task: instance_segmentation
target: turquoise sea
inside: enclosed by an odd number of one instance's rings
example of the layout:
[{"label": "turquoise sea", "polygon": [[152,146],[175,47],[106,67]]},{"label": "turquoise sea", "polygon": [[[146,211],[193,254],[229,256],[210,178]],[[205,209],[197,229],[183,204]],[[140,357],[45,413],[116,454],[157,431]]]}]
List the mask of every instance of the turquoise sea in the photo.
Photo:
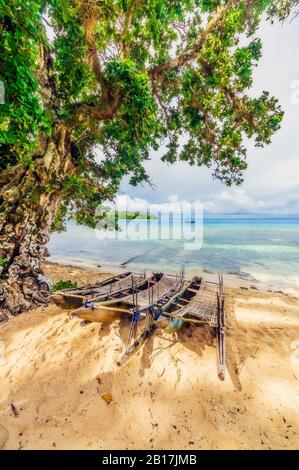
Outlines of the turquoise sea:
[{"label": "turquoise sea", "polygon": [[[106,266],[113,266],[118,267],[122,264],[129,269],[136,269],[161,270],[169,272],[177,272],[181,265],[185,265],[186,271],[192,273],[198,270],[209,272],[221,272],[234,275],[253,282],[261,282],[277,288],[299,291],[299,216],[287,217],[269,216],[239,215],[211,216],[204,216],[203,225],[203,243],[201,248],[194,250],[186,250],[183,240],[154,240],[150,238],[143,240],[104,240],[97,238],[95,230],[79,226],[74,223],[69,223],[66,232],[58,234],[53,234],[48,247],[53,260],[90,263]],[[172,233],[178,233],[184,225],[187,230],[192,228],[189,221],[174,217],[173,222]],[[146,230],[148,220],[129,221],[131,231],[135,229],[140,232]],[[156,233],[163,227],[163,221],[159,219],[150,221]],[[122,231],[127,227],[124,220],[121,224]]]}]

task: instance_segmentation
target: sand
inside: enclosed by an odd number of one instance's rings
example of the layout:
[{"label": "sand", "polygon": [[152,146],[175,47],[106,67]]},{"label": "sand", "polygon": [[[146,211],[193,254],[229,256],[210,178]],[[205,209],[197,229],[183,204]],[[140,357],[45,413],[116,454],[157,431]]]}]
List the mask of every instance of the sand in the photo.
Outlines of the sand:
[{"label": "sand", "polygon": [[[229,315],[229,327],[227,333],[227,375],[224,383],[217,378],[215,337],[209,327],[187,327],[171,336],[159,329],[155,334],[130,362],[121,368],[115,364],[124,349],[128,333],[129,319],[124,318],[107,325],[95,324],[80,326],[80,320],[70,320],[67,311],[52,305],[12,318],[0,327],[0,347],[0,448],[5,449],[299,449],[299,299],[283,294],[235,288],[229,288],[226,292]],[[105,274],[83,269],[47,264],[45,273],[54,280],[73,279],[82,284],[105,278]]]}]

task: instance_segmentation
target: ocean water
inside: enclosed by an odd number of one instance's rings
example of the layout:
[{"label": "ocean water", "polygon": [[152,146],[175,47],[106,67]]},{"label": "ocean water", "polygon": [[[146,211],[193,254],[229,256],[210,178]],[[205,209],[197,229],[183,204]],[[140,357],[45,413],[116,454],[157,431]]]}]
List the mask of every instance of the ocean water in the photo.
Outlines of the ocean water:
[{"label": "ocean water", "polygon": [[[240,215],[206,216],[203,221],[203,241],[202,246],[192,250],[186,250],[185,241],[176,239],[165,240],[157,239],[126,240],[100,239],[96,236],[95,230],[85,228],[72,223],[68,224],[66,232],[59,234],[53,234],[48,247],[53,260],[66,260],[72,262],[89,262],[103,266],[118,266],[122,265],[129,269],[138,269],[159,270],[169,272],[177,272],[183,264],[187,272],[193,273],[199,270],[207,272],[221,272],[234,275],[253,282],[260,282],[276,288],[295,290],[299,292],[299,217],[289,217]],[[172,238],[177,238],[182,228],[188,232],[194,227],[188,222],[174,217],[171,232]],[[144,234],[148,228],[148,221],[138,221],[129,221],[131,233],[135,231]],[[164,228],[165,221],[159,219],[150,221],[154,235]],[[122,236],[127,226],[126,221],[121,221]]]}]

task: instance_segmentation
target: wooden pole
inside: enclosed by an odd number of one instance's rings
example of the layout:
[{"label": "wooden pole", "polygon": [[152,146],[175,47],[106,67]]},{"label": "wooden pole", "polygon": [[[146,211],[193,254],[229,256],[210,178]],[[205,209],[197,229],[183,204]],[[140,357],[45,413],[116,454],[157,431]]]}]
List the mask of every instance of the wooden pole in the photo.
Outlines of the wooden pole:
[{"label": "wooden pole", "polygon": [[219,275],[219,287],[217,295],[217,325],[216,329],[217,333],[217,356],[218,376],[221,381],[225,380],[225,364],[226,358],[225,323],[225,315],[224,300],[223,279],[222,275]]},{"label": "wooden pole", "polygon": [[152,323],[147,327],[135,341],[132,346],[127,349],[125,353],[121,356],[117,362],[117,365],[120,366],[124,365],[142,346],[153,333],[154,332],[156,328],[156,324]]}]

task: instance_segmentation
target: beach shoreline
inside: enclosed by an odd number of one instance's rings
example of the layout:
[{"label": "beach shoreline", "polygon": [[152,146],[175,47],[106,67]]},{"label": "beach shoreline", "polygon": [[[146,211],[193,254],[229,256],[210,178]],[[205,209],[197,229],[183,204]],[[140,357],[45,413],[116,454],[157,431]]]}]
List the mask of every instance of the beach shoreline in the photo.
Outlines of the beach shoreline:
[{"label": "beach shoreline", "polygon": [[[3,347],[0,371],[0,449],[189,449],[299,449],[299,393],[298,356],[296,348],[299,338],[299,299],[286,294],[226,286],[226,307],[228,316],[227,339],[226,379],[223,383],[217,378],[216,355],[216,339],[212,329],[207,326],[196,327],[189,325],[170,335],[159,328],[138,353],[123,367],[117,366],[117,361],[125,349],[130,327],[130,318],[125,316],[108,324],[91,323],[83,327],[78,319],[70,320],[69,311],[52,304],[14,317],[0,326],[0,343]],[[94,283],[109,276],[113,273],[46,262],[45,275],[53,280],[70,279],[81,284]]]},{"label": "beach shoreline", "polygon": [[[47,259],[44,265],[49,265],[64,266],[72,268],[79,268],[96,273],[102,274],[109,273],[109,275],[118,274],[127,271],[139,272],[143,271],[133,264],[128,263],[123,266],[115,264],[108,264],[96,262],[95,260],[90,260],[56,257],[52,256]],[[299,298],[299,290],[292,287],[288,287],[282,286],[278,283],[262,282],[255,279],[246,278],[246,276],[230,273],[223,273],[225,285],[231,288],[241,288],[255,290],[259,290],[267,292],[281,293]],[[217,282],[218,280],[218,272],[211,272],[204,269],[188,269],[185,274],[186,278],[190,279],[196,275],[202,276],[206,281]],[[174,275],[178,273],[174,270],[168,270],[167,273]]]}]

